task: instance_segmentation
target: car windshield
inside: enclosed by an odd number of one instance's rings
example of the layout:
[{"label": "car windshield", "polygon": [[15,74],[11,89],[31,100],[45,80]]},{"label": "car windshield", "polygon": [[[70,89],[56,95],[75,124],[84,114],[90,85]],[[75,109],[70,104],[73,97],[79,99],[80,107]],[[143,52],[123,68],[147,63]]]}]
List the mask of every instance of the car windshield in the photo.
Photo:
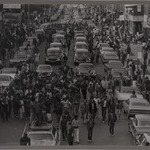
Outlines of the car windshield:
[{"label": "car windshield", "polygon": [[51,70],[51,67],[49,66],[39,66],[38,69],[41,70]]},{"label": "car windshield", "polygon": [[126,88],[121,88],[121,93],[132,93],[133,90],[137,92],[139,91],[135,88],[132,88],[128,87]]},{"label": "car windshield", "polygon": [[94,68],[93,65],[79,65],[79,68]]},{"label": "car windshield", "polygon": [[53,44],[49,47],[62,47],[62,45],[60,44]]},{"label": "car windshield", "polygon": [[48,140],[52,141],[53,139],[53,138],[52,134],[29,134],[30,139],[33,140]]},{"label": "car windshield", "polygon": [[10,81],[10,77],[8,76],[0,75],[0,81]]},{"label": "car windshield", "polygon": [[60,51],[48,51],[47,54],[50,55],[60,55]]},{"label": "car windshield", "polygon": [[86,49],[88,47],[84,44],[77,44],[76,47],[78,49],[82,49],[80,48]]},{"label": "car windshield", "polygon": [[87,52],[77,52],[77,54],[76,52],[77,56],[88,56],[89,53]]},{"label": "car windshield", "polygon": [[131,102],[131,105],[134,106],[149,106],[149,104],[148,103],[138,102]]}]

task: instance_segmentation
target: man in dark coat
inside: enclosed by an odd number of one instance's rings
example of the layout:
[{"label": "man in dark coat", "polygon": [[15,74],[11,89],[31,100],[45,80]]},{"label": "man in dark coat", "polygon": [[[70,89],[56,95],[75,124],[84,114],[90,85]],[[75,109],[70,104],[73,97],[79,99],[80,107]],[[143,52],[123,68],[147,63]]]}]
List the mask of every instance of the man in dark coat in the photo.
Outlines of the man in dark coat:
[{"label": "man in dark coat", "polygon": [[115,122],[117,121],[117,117],[115,113],[111,111],[108,118],[108,122],[110,135],[114,136],[114,132]]},{"label": "man in dark coat", "polygon": [[92,96],[90,97],[89,108],[89,112],[91,115],[94,122],[95,118],[97,110],[96,102],[94,101],[94,97]]}]

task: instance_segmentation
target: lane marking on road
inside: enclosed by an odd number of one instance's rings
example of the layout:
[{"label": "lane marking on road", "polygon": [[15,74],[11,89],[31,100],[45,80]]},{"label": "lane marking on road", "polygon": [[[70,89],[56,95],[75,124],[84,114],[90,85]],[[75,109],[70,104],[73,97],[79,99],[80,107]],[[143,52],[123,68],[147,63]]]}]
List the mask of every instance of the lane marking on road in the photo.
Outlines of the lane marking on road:
[{"label": "lane marking on road", "polygon": [[27,121],[24,127],[23,133],[22,134],[22,138],[26,130],[28,123]]}]

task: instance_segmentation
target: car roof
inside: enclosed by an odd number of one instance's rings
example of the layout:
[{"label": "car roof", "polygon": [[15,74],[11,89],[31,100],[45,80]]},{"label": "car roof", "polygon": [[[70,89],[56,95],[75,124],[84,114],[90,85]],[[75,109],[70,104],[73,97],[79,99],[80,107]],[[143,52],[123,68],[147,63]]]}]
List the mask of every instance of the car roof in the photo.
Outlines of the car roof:
[{"label": "car roof", "polygon": [[63,45],[59,42],[54,42],[49,45]]},{"label": "car roof", "polygon": [[40,134],[38,133],[45,134],[52,134],[52,131],[30,131],[27,133],[32,134]]},{"label": "car roof", "polygon": [[0,76],[7,76],[11,77],[11,75],[7,74],[2,74],[4,73],[0,74]]},{"label": "car roof", "polygon": [[82,37],[84,36],[80,37],[76,37],[76,39],[86,39],[86,37]]},{"label": "car roof", "polygon": [[149,120],[150,122],[150,114],[136,114],[135,117],[137,120],[147,120],[145,121]]},{"label": "car roof", "polygon": [[109,60],[108,64],[109,63],[123,63],[119,60]]},{"label": "car roof", "polygon": [[78,67],[81,66],[85,65],[94,66],[92,63],[80,63]]},{"label": "car roof", "polygon": [[88,52],[88,50],[86,49],[76,49],[75,53],[76,52]]},{"label": "car roof", "polygon": [[150,143],[150,133],[145,133],[142,135],[144,135],[148,143]]},{"label": "car roof", "polygon": [[102,50],[109,50],[107,49],[111,50],[115,50],[111,47],[102,47]]},{"label": "car roof", "polygon": [[60,48],[58,47],[50,47],[52,48],[48,48],[47,51],[60,51]]},{"label": "car roof", "polygon": [[83,44],[87,45],[87,43],[85,42],[76,42],[75,45],[79,44]]},{"label": "car roof", "polygon": [[38,64],[38,67],[47,66],[51,67],[51,65],[44,64],[40,64],[39,66]]},{"label": "car roof", "polygon": [[56,33],[58,34],[55,34],[55,37],[64,37],[64,35],[60,34]]}]

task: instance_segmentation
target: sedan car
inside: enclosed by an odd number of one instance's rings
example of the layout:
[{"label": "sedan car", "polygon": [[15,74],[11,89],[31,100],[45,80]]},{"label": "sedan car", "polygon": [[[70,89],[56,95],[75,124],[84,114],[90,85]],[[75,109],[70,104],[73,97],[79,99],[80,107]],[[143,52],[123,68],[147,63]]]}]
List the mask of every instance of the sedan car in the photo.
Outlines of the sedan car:
[{"label": "sedan car", "polygon": [[13,59],[10,59],[10,66],[14,66],[19,63],[25,61],[29,60],[28,59],[28,58],[27,54],[15,54]]},{"label": "sedan car", "polygon": [[150,133],[150,115],[144,114],[138,114],[134,116],[136,117],[134,118],[130,118],[128,123],[128,127],[129,131],[132,135],[135,141],[137,142],[139,140],[139,136],[143,134],[144,133]]},{"label": "sedan car", "polygon": [[75,52],[74,59],[74,63],[77,64],[86,62],[90,62],[91,60],[90,54],[88,50],[86,49],[77,49]]},{"label": "sedan car", "polygon": [[65,36],[61,34],[55,34],[53,38],[55,39],[52,41],[56,42],[60,42],[61,41],[65,46],[66,44]]},{"label": "sedan car", "polygon": [[87,42],[86,38],[84,37],[77,37],[76,40],[76,42]]},{"label": "sedan car", "polygon": [[96,70],[95,72],[94,65],[91,63],[80,63],[78,67],[77,66],[77,71],[78,75],[83,75],[81,74],[86,75],[90,75],[95,76],[96,74]]},{"label": "sedan car", "polygon": [[119,60],[119,59],[116,52],[111,52],[109,53],[105,53],[102,55],[101,56],[102,61],[103,63],[107,63],[111,60]]},{"label": "sedan car", "polygon": [[136,135],[136,139],[135,144],[138,146],[150,146],[150,133],[144,133],[142,134],[141,134],[137,136]]},{"label": "sedan car", "polygon": [[150,106],[149,102],[145,99],[141,98],[129,98],[128,100],[124,101],[123,100],[123,105],[124,111],[126,114],[128,118],[136,115],[137,114],[150,114]]},{"label": "sedan car", "polygon": [[88,46],[86,42],[76,42],[75,44],[74,51],[76,51],[78,49],[88,49]]},{"label": "sedan car", "polygon": [[42,64],[38,66],[36,70],[37,73],[50,73],[50,75],[53,71],[51,65],[48,65]]},{"label": "sedan car", "polygon": [[120,79],[120,74],[123,74],[123,77],[126,78],[127,76],[127,72],[125,68],[120,68],[116,69],[111,69],[111,73],[114,79]]},{"label": "sedan car", "polygon": [[18,69],[14,67],[12,68],[3,68],[1,71],[2,74],[10,75],[14,80],[17,70]]},{"label": "sedan car", "polygon": [[28,134],[29,139],[30,137],[31,142],[31,146],[55,146],[56,144],[56,140],[54,136],[51,131],[29,131]]},{"label": "sedan car", "polygon": [[2,86],[7,87],[12,83],[13,79],[11,76],[12,75],[4,74],[0,74],[0,88]]},{"label": "sedan car", "polygon": [[107,53],[111,52],[115,52],[113,48],[109,47],[102,47],[102,49],[100,51],[101,54],[104,55],[102,54],[109,52]]},{"label": "sedan car", "polygon": [[141,95],[139,89],[137,87],[125,86],[121,86],[121,89],[119,90],[116,89],[115,92],[115,98],[116,96],[117,100],[121,101],[124,101],[128,99],[129,99],[132,94],[132,91],[136,91],[135,92],[137,96],[137,98],[143,98],[143,95]]},{"label": "sedan car", "polygon": [[51,47],[53,48],[49,48],[47,51],[47,53],[45,63],[61,63],[63,57],[63,53],[61,49],[58,47]]},{"label": "sedan car", "polygon": [[123,68],[123,63],[122,65],[121,61],[117,60],[110,60],[110,62],[109,60],[107,64],[105,64],[105,65],[108,71],[111,71],[111,69],[119,69]]}]

